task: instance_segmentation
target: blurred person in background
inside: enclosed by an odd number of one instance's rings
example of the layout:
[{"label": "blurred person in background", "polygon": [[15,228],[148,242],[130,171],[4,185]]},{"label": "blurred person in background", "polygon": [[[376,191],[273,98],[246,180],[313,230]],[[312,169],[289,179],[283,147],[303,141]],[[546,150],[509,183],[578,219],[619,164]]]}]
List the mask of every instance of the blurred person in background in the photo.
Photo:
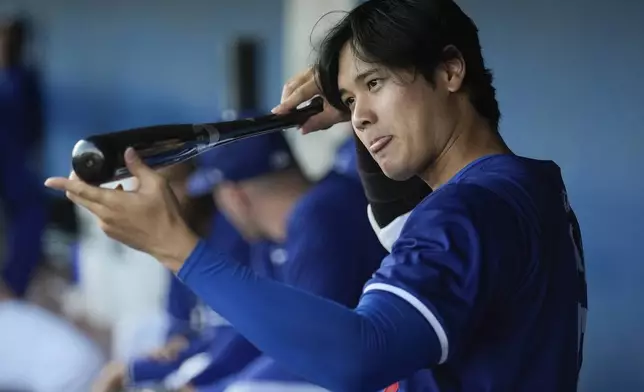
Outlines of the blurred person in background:
[{"label": "blurred person in background", "polygon": [[25,61],[28,28],[26,20],[14,19],[0,21],[0,138],[0,200],[2,201],[6,250],[0,276],[0,390],[26,390],[30,392],[87,392],[104,363],[102,350],[70,322],[39,306],[24,300],[43,255],[42,239],[47,222],[46,199],[38,177],[39,149],[43,135],[41,95],[35,71]]},{"label": "blurred person in background", "polygon": [[[367,203],[356,168],[355,144],[350,137],[337,151],[333,168],[324,178],[313,184],[306,179],[294,157],[283,133],[273,133],[220,147],[207,155],[202,168],[191,177],[188,188],[194,195],[213,191],[218,207],[250,242],[264,241],[272,247],[269,253],[275,269],[275,278],[291,286],[348,306],[355,306],[360,296],[363,284],[376,269],[386,252],[371,229],[366,213]],[[283,368],[271,358],[261,354],[240,371],[223,379],[221,369],[226,364],[213,364],[197,375],[184,391],[214,392],[243,388],[254,391],[272,390],[289,391],[324,391]],[[289,304],[273,304],[277,308]]]},{"label": "blurred person in background", "polygon": [[42,116],[43,112],[39,86],[34,72],[25,62],[25,57],[27,38],[27,21],[20,19],[9,19],[0,23],[0,198],[2,202],[5,221],[6,256],[4,261],[0,278],[0,300],[10,298],[22,298],[25,294],[35,270],[43,255],[42,248],[42,240],[47,218],[45,194],[40,184],[34,161],[35,153],[42,140],[43,132]]}]

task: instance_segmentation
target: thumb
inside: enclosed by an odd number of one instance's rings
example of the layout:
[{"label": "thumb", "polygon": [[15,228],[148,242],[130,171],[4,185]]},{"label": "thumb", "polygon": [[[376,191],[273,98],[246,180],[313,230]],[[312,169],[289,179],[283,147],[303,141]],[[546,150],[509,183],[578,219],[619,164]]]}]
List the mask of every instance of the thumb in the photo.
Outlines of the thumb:
[{"label": "thumb", "polygon": [[146,165],[133,148],[128,147],[125,152],[124,158],[126,166],[130,173],[137,178],[142,185],[147,179],[156,174],[150,167]]}]

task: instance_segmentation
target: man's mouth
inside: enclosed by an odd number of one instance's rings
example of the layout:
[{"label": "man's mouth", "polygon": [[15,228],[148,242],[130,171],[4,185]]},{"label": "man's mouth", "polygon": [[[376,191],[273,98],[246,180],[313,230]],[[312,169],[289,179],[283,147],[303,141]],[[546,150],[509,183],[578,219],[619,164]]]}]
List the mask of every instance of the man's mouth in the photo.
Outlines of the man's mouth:
[{"label": "man's mouth", "polygon": [[374,155],[383,150],[389,143],[392,139],[392,138],[391,134],[387,136],[379,137],[371,141],[369,148],[369,151]]}]

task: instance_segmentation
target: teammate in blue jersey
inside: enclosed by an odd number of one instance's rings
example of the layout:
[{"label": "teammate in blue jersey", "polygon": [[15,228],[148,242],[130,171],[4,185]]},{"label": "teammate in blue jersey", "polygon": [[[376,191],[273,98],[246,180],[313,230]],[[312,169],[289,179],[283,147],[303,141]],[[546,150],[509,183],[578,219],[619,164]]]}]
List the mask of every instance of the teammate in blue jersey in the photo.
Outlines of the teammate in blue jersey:
[{"label": "teammate in blue jersey", "polygon": [[[581,235],[557,164],[514,155],[498,132],[500,114],[490,71],[485,67],[475,24],[452,0],[368,0],[350,12],[324,38],[317,65],[295,77],[285,88],[282,105],[273,110],[278,114],[321,92],[329,104],[326,110],[302,126],[303,133],[326,128],[334,122],[351,120],[361,153],[368,152],[385,176],[401,182],[401,192],[412,179],[421,178],[433,191],[404,216],[400,230],[387,231],[395,237],[390,253],[367,285],[357,307],[346,307],[271,280],[262,279],[220,251],[197,239],[183,224],[163,182],[130,148],[125,156],[131,171],[146,185],[134,194],[124,195],[84,184],[74,177],[48,180],[49,187],[66,190],[72,200],[92,210],[106,224],[105,233],[154,256],[260,349],[290,371],[332,391],[576,391],[581,362],[587,303]],[[397,220],[393,213],[371,209],[378,230]],[[399,196],[400,205],[408,202],[404,194]],[[129,205],[115,213],[113,206]],[[393,187],[382,193],[396,193]]]},{"label": "teammate in blue jersey", "polygon": [[[259,351],[250,343],[236,332],[230,325],[195,296],[193,292],[173,275],[170,282],[167,305],[167,312],[171,319],[167,334],[168,338],[165,346],[146,357],[133,360],[128,366],[126,379],[130,385],[138,385],[161,382],[169,376],[178,371],[187,360],[200,353],[208,353],[211,366],[218,365],[222,377],[233,373],[242,368],[253,359],[259,355]],[[206,241],[213,246],[224,249],[243,265],[263,263],[267,253],[259,249],[253,249],[221,213],[216,211],[205,236]],[[211,195],[189,195],[197,200]],[[260,259],[254,263],[251,258]],[[189,209],[198,213],[198,209]]]},{"label": "teammate in blue jersey", "polygon": [[10,20],[0,25],[0,196],[6,221],[6,238],[7,250],[0,277],[0,297],[20,298],[24,297],[32,277],[42,257],[42,238],[47,221],[46,198],[33,167],[34,155],[42,136],[42,114],[41,97],[35,73],[23,62],[26,45],[26,22],[18,20]]},{"label": "teammate in blue jersey", "polygon": [[[214,187],[218,206],[229,218],[251,243],[263,241],[272,246],[273,278],[304,291],[318,295],[348,306],[357,304],[363,284],[377,268],[385,252],[370,228],[368,220],[364,213],[367,204],[356,169],[354,140],[350,139],[339,149],[332,169],[325,177],[313,184],[306,179],[295,159],[282,132],[256,137],[244,143],[236,143],[224,146],[205,155],[209,169],[194,175],[191,182],[195,191],[211,192]],[[293,385],[304,381],[261,357],[248,367],[258,369],[232,378],[233,382],[249,382],[250,377]],[[223,377],[218,365],[205,370],[196,382],[202,385],[205,380],[218,381]],[[231,379],[212,387],[218,391]],[[256,363],[263,364],[260,369]]]}]

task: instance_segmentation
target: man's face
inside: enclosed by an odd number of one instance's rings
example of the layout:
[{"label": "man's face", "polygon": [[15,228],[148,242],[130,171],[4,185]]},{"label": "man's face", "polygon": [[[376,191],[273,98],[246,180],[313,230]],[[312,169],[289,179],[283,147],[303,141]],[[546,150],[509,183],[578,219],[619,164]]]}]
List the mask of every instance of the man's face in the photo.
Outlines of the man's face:
[{"label": "man's face", "polygon": [[440,68],[436,71],[436,85],[435,89],[422,75],[410,72],[398,71],[394,72],[377,64],[366,63],[357,58],[348,43],[340,52],[338,82],[343,101],[351,110],[351,121],[357,135],[387,176],[395,180],[405,180],[414,175],[423,173],[445,149],[454,128],[455,107],[450,96],[450,91],[447,73]]}]

